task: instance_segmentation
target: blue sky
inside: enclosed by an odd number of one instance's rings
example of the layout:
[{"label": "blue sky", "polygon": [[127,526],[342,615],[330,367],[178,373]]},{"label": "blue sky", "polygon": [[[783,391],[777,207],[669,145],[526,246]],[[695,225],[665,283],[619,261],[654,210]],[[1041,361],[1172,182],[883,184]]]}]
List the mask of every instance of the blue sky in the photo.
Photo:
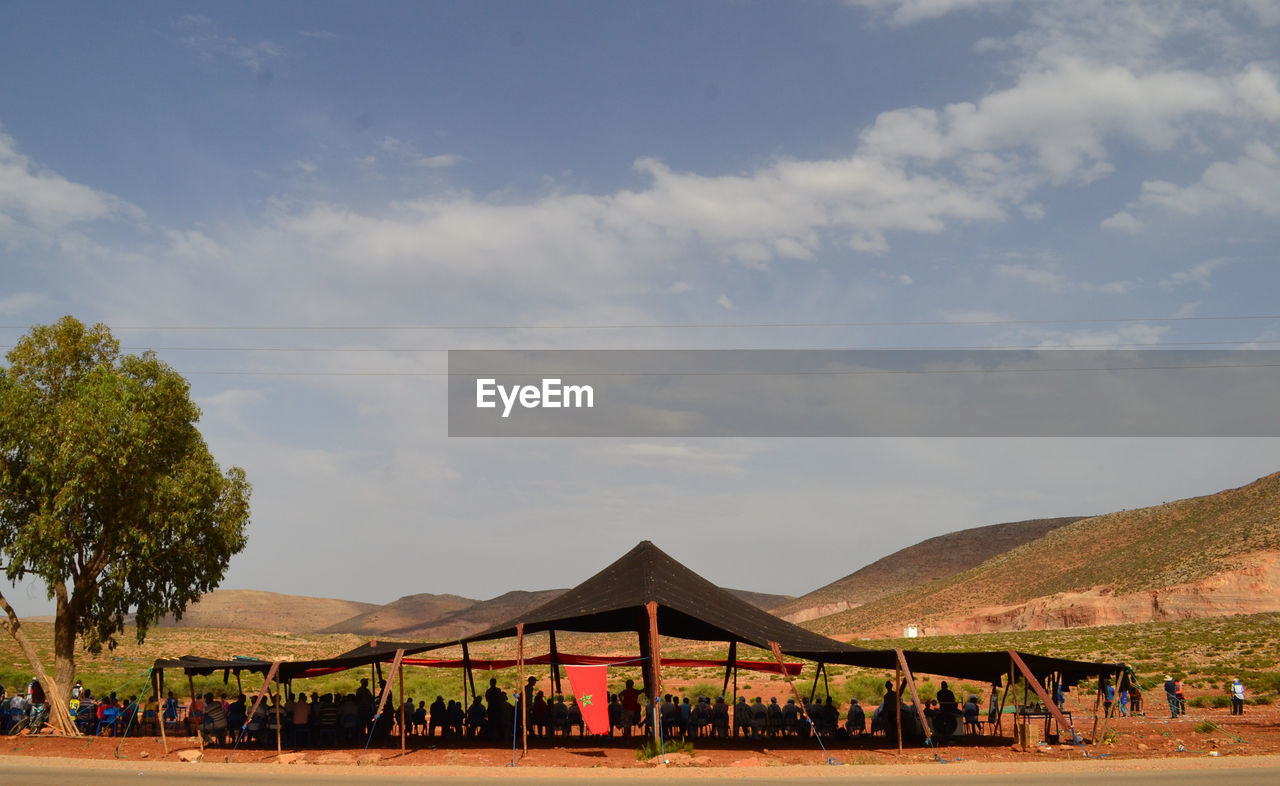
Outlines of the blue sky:
[{"label": "blue sky", "polygon": [[[609,348],[972,346],[1280,346],[1276,249],[1280,236],[1280,3],[1015,3],[996,0],[869,0],[845,3],[10,3],[0,17],[0,345],[66,313],[111,325],[126,348],[154,350],[191,379],[218,460],[246,467],[256,491],[250,541],[224,585],[384,602],[417,591],[489,597],[510,589],[569,585],[645,537],[727,586],[801,594],[925,536],[1011,519],[1102,512],[1219,490],[1280,469],[1275,440],[449,440],[445,435],[443,349],[498,347]],[[17,600],[39,609],[41,591],[30,588]],[[716,327],[801,322],[830,327]]]}]

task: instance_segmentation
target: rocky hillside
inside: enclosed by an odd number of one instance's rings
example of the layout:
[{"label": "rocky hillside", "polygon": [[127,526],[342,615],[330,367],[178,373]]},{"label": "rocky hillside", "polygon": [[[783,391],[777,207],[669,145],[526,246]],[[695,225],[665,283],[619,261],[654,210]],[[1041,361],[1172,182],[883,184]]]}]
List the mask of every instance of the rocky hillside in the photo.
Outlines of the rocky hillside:
[{"label": "rocky hillside", "polygon": [[161,627],[191,627],[290,632],[315,632],[340,620],[379,608],[376,604],[325,598],[316,598],[251,590],[215,590],[188,607],[180,621],[168,616],[160,621]]},{"label": "rocky hillside", "polygon": [[829,635],[867,636],[899,635],[904,624],[922,625],[926,633],[953,633],[1066,627],[1250,613],[1280,611],[1280,475],[1275,473],[1241,488],[1138,510],[1124,511],[1076,521],[960,573],[911,588],[846,611],[814,620],[806,625]]},{"label": "rocky hillside", "polygon": [[945,578],[977,566],[989,559],[1023,544],[1040,538],[1058,528],[1078,521],[1082,517],[1062,517],[997,524],[962,530],[931,538],[896,552],[834,582],[772,609],[773,613],[793,622],[801,622],[847,610],[928,582]]}]

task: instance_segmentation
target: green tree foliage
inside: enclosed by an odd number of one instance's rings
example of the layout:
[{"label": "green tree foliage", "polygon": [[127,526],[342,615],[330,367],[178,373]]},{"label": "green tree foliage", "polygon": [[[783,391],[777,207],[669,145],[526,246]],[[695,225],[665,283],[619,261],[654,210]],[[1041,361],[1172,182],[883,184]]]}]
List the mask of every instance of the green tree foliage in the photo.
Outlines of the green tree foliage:
[{"label": "green tree foliage", "polygon": [[[220,583],[231,557],[245,547],[250,488],[242,469],[221,471],[196,426],[200,413],[190,397],[187,380],[151,354],[123,355],[106,325],[87,327],[68,315],[52,325],[34,327],[8,354],[9,367],[0,369],[0,552],[10,581],[39,576],[56,604],[54,691],[65,695],[73,679],[77,640],[93,654],[113,645],[129,614],[135,614],[139,642],[162,615],[175,614]],[[11,633],[19,621],[5,602]]]}]

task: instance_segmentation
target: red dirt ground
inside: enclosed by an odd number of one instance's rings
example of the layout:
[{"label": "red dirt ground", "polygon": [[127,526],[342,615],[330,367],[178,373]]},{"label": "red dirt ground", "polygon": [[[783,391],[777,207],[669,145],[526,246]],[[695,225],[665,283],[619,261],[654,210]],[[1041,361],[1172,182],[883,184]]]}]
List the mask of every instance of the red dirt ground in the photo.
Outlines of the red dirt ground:
[{"label": "red dirt ground", "polygon": [[[1173,721],[1154,712],[1146,717],[1113,719],[1105,729],[1113,732],[1109,742],[1083,746],[1033,744],[1026,753],[1013,747],[1011,737],[965,737],[937,750],[936,755],[947,761],[994,762],[1077,759],[1179,759],[1211,756],[1234,757],[1280,754],[1280,708],[1249,705],[1244,716],[1232,717],[1227,710],[1194,709],[1190,717]],[[284,762],[314,764],[356,764],[363,754],[365,765],[500,767],[512,763],[511,747],[411,737],[406,754],[397,747],[389,748],[285,751]],[[159,737],[100,738],[71,738],[43,735],[8,738],[0,743],[0,755],[130,761],[179,761],[179,751],[198,748],[194,738],[170,738],[167,755]],[[761,767],[787,765],[826,765],[826,756],[813,738],[780,740],[697,740],[694,755],[669,756],[672,765],[702,767]],[[654,763],[637,761],[635,751],[641,740],[575,736],[550,740],[531,738],[529,752],[516,757],[520,766],[571,768],[650,768]],[[925,747],[908,747],[900,754],[881,736],[856,740],[827,740],[829,755],[843,764],[901,764],[934,762],[935,752]],[[278,760],[274,746],[267,750],[256,748],[206,748],[203,761],[214,763],[230,759],[237,763],[270,763]],[[1196,733],[1194,726],[1208,720],[1220,727],[1208,733]],[[1093,726],[1091,718],[1080,730],[1087,735]]]}]

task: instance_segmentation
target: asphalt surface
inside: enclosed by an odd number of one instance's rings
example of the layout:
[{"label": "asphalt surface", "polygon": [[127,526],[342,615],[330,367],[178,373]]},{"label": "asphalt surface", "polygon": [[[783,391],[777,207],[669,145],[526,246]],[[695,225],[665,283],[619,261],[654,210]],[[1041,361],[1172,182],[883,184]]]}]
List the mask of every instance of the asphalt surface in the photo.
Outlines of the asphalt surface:
[{"label": "asphalt surface", "polygon": [[[314,767],[286,768],[268,772],[248,772],[230,768],[220,771],[217,765],[198,764],[182,770],[82,765],[15,764],[10,761],[0,765],[0,783],[111,786],[115,784],[166,783],[217,784],[331,783],[412,784],[416,786],[445,786],[491,784],[497,781],[516,781],[523,784],[548,784],[649,781],[655,777],[634,778],[618,772],[596,775],[580,771],[562,775],[522,775],[518,770],[498,769],[485,775],[434,774],[425,769],[420,775],[371,771],[367,774],[317,772]],[[817,770],[800,775],[769,776],[731,772],[687,778],[688,770],[670,771],[662,781],[695,781],[708,786],[742,786],[747,783],[762,786],[806,786],[829,781],[920,782],[929,780],[951,784],[1015,785],[1079,784],[1082,780],[1128,786],[1162,786],[1211,783],[1222,786],[1274,786],[1280,782],[1280,766],[1249,768],[1156,769],[1139,771],[1059,772],[1018,772],[993,774],[939,773],[933,776],[869,773],[854,767]]]}]

